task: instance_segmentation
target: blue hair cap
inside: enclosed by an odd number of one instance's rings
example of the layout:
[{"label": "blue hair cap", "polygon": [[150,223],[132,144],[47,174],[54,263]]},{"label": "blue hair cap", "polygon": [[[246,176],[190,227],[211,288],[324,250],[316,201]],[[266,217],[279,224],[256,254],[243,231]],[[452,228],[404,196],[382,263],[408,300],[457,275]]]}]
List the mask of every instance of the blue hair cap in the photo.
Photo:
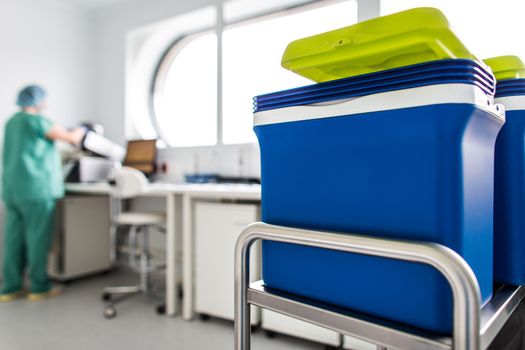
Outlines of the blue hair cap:
[{"label": "blue hair cap", "polygon": [[30,85],[23,88],[19,93],[17,99],[17,105],[21,107],[37,106],[44,100],[46,96],[46,92],[42,87],[35,85]]}]

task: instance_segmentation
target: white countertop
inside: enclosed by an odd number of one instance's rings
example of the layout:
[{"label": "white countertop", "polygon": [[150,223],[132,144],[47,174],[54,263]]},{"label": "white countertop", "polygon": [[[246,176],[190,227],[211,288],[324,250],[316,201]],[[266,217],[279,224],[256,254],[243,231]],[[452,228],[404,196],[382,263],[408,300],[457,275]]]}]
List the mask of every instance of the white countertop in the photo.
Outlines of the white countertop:
[{"label": "white countertop", "polygon": [[[162,196],[171,193],[185,195],[189,195],[193,197],[213,197],[230,198],[254,200],[260,200],[261,196],[261,186],[256,184],[217,184],[213,183],[205,184],[189,184],[183,183],[179,184],[173,183],[154,182],[149,185],[148,191],[143,195]],[[65,188],[67,193],[90,194],[109,194],[112,188],[110,184],[105,183],[66,183]]]}]

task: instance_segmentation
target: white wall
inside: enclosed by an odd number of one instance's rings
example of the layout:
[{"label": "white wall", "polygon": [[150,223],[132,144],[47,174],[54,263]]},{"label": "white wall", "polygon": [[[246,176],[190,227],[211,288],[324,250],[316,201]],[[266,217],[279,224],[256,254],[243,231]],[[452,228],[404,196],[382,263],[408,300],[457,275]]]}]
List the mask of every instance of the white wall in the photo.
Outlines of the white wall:
[{"label": "white wall", "polygon": [[104,9],[98,12],[96,17],[97,63],[97,120],[104,125],[107,131],[106,136],[118,142],[123,143],[125,139],[125,41],[128,33],[141,27],[157,23],[157,22],[170,19],[178,15],[222,2],[219,0],[197,0],[187,1],[165,0],[129,0]]},{"label": "white wall", "polygon": [[[93,118],[95,111],[95,60],[94,23],[89,13],[70,4],[65,0],[0,0],[0,126],[2,130],[5,122],[12,113],[16,111],[15,100],[18,89],[27,83],[37,83],[43,85],[49,92],[47,116],[66,126],[74,126],[80,121]],[[0,207],[0,236],[3,232],[3,209]],[[3,253],[3,239],[0,237],[0,260]],[[3,136],[3,131],[0,137],[0,153]]]},{"label": "white wall", "polygon": [[94,93],[95,84],[94,75],[94,23],[88,13],[71,5],[67,1],[53,0],[0,0],[0,75],[1,79],[0,90],[0,122],[17,109],[14,103],[18,89],[25,84],[35,82],[43,85],[49,92],[47,115],[66,126],[74,126],[77,121],[93,118],[95,112]]}]

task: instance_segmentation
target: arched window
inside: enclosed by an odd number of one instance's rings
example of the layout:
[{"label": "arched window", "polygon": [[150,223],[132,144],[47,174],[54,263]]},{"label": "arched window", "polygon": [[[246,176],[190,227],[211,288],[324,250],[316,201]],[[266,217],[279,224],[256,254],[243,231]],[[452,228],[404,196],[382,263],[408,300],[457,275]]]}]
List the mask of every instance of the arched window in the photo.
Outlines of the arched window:
[{"label": "arched window", "polygon": [[[168,145],[176,147],[247,143],[256,141],[252,128],[252,98],[256,95],[311,83],[307,80],[282,68],[280,64],[281,57],[288,43],[296,39],[353,24],[357,22],[357,5],[355,0],[345,1],[321,1],[313,5],[308,5],[236,23],[225,24],[222,28],[222,47],[218,49],[215,31],[189,36],[177,41],[167,52],[160,64],[156,74],[153,93],[153,120],[159,134]],[[223,66],[218,67],[219,52]],[[219,85],[218,76],[222,77]],[[221,68],[221,74],[216,70]]]},{"label": "arched window", "polygon": [[212,145],[217,143],[217,82],[217,41],[215,33],[207,33],[199,35],[190,36],[178,41],[167,53],[160,64],[154,85],[153,104],[153,121],[159,135],[168,145],[176,147]]}]

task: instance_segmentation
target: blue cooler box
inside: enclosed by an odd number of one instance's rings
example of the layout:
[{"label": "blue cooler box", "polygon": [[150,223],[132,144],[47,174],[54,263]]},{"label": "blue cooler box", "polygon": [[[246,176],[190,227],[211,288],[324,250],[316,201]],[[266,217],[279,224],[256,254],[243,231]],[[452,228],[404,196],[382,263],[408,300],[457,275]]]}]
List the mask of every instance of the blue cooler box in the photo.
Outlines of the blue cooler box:
[{"label": "blue cooler box", "polygon": [[[484,304],[492,296],[493,180],[495,140],[505,118],[492,102],[495,83],[492,76],[473,61],[445,60],[351,78],[343,79],[256,97],[254,123],[261,150],[262,172],[262,220],[267,223],[284,226],[440,243],[456,251],[469,263],[479,282]],[[450,333],[452,320],[452,293],[444,277],[430,267],[419,264],[274,242],[263,242],[263,279],[267,286],[305,297],[441,333]]]},{"label": "blue cooler box", "polygon": [[525,79],[510,79],[497,82],[496,101],[506,106],[506,122],[497,139],[496,146],[494,238],[494,278],[496,282],[520,285],[525,284]]}]

